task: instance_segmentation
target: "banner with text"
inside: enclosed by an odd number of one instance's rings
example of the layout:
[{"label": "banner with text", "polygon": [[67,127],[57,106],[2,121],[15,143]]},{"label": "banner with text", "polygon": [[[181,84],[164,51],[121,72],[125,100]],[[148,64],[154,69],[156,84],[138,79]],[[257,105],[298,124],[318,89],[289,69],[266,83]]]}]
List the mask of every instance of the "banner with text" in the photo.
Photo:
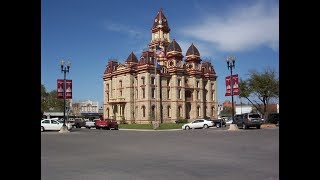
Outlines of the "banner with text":
[{"label": "banner with text", "polygon": [[[234,74],[236,75],[232,75],[233,92],[233,95],[239,95],[239,89],[238,74]],[[225,96],[231,96],[231,87],[230,76],[227,76],[226,79],[226,91]]]},{"label": "banner with text", "polygon": [[[62,79],[58,79],[57,82],[57,97],[58,99],[62,99],[65,97],[63,96],[64,90],[64,80]],[[66,80],[66,95],[65,93],[66,99],[72,99],[72,80]]]}]

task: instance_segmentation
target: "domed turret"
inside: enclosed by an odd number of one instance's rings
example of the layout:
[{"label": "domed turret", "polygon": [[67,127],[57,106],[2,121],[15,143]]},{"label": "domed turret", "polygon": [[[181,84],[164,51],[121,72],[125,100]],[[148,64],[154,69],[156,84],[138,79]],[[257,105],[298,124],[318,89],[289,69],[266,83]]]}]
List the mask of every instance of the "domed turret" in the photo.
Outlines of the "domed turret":
[{"label": "domed turret", "polygon": [[193,44],[193,42],[190,47],[188,49],[186,55],[186,57],[191,55],[200,56],[200,54],[198,50]]},{"label": "domed turret", "polygon": [[171,43],[169,45],[167,49],[167,53],[174,51],[181,52],[182,52],[180,45],[174,40],[176,39],[173,39]]},{"label": "domed turret", "polygon": [[130,62],[138,63],[138,59],[137,58],[133,52],[131,52],[131,53],[126,60],[126,63],[132,63]]}]

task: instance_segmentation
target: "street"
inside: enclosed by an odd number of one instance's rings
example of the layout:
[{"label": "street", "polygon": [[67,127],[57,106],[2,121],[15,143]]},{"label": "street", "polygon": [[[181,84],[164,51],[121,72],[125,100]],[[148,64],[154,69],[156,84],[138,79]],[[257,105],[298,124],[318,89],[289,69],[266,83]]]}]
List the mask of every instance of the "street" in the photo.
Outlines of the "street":
[{"label": "street", "polygon": [[164,131],[145,131],[119,130],[74,129],[69,133],[47,132],[41,133],[41,179],[46,180],[86,179],[95,180],[125,180],[129,179],[140,180],[172,180],[194,180],[198,179],[207,180],[228,180],[232,179],[243,180],[270,180],[279,179],[279,128],[261,129],[253,129],[234,131],[230,131],[214,128],[207,129],[184,130]]}]

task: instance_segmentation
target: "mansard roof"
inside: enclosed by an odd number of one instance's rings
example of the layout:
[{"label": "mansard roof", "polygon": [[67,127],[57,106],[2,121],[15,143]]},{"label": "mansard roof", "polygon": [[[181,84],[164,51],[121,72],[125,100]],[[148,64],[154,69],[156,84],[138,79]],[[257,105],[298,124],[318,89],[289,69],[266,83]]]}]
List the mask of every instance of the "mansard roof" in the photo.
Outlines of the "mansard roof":
[{"label": "mansard roof", "polygon": [[180,46],[175,40],[174,38],[171,43],[169,45],[167,49],[167,52],[175,51],[179,52],[183,52],[182,51]]},{"label": "mansard roof", "polygon": [[163,13],[162,7],[158,12],[155,18],[154,17],[154,21],[153,24],[152,29],[156,28],[160,28],[170,31],[170,29],[168,25],[168,22],[164,14]]},{"label": "mansard roof", "polygon": [[205,73],[216,74],[214,69],[211,63],[206,61],[207,62],[203,62],[202,65],[203,73]]},{"label": "mansard roof", "polygon": [[134,53],[132,51],[131,53],[126,60],[126,62],[138,62],[138,60]]},{"label": "mansard roof", "polygon": [[187,51],[186,56],[193,55],[200,56],[200,54],[198,50],[194,45],[193,42],[190,47],[189,47]]}]

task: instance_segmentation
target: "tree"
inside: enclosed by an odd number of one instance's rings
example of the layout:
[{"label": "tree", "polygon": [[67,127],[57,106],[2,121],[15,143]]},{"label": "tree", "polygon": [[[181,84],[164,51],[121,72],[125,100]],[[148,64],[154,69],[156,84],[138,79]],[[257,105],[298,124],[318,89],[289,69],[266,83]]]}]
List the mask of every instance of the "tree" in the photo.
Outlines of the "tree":
[{"label": "tree", "polygon": [[259,104],[254,104],[249,98],[252,93],[252,89],[249,86],[248,81],[247,81],[240,79],[239,86],[239,98],[246,98],[256,109],[257,110],[260,112],[262,112],[261,108]]},{"label": "tree", "polygon": [[240,88],[240,93],[239,97],[243,97],[247,99],[252,104],[256,107],[257,110],[262,111],[262,108],[260,103],[254,103],[248,98],[251,96],[255,97],[261,101],[263,105],[263,115],[266,115],[269,102],[272,98],[279,98],[279,80],[277,76],[276,75],[275,70],[270,68],[266,68],[263,73],[260,73],[256,71],[253,71],[249,72],[249,77],[248,79],[243,81],[241,79],[239,84]]},{"label": "tree", "polygon": [[220,116],[232,116],[232,107],[227,107],[229,106],[225,107],[224,107],[222,111],[220,112]]},{"label": "tree", "polygon": [[49,111],[63,111],[64,109],[64,100],[62,99],[58,99],[57,96],[57,91],[55,90],[53,90],[49,93],[48,102]]},{"label": "tree", "polygon": [[[64,109],[64,100],[62,99],[58,99],[57,96],[57,91],[55,90],[50,91],[52,92],[46,92],[46,89],[44,85],[42,83],[41,86],[41,109],[42,115],[44,111],[63,111]],[[68,101],[67,99],[66,104]]]},{"label": "tree", "polygon": [[47,103],[48,99],[48,92],[47,94],[46,89],[44,85],[42,83],[41,86],[41,114],[42,116],[44,111],[48,111],[48,107]]}]

